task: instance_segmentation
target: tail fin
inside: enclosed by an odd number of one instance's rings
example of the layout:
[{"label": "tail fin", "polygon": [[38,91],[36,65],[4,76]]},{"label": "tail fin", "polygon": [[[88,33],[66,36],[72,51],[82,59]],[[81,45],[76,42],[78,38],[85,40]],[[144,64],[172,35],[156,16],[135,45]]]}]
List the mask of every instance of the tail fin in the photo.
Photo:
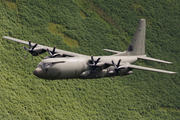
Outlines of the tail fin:
[{"label": "tail fin", "polygon": [[145,19],[141,19],[136,29],[136,31],[133,37],[130,45],[127,51],[127,55],[145,55],[145,37],[146,25],[146,21]]}]

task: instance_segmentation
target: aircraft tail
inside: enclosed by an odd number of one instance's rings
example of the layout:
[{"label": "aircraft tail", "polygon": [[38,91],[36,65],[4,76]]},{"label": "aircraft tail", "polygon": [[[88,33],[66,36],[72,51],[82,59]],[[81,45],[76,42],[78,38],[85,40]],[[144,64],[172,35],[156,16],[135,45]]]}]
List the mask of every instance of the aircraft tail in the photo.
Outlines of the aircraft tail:
[{"label": "aircraft tail", "polygon": [[130,44],[126,54],[129,55],[145,55],[145,39],[146,25],[146,21],[145,19],[141,19],[136,29],[136,31],[132,39],[131,44]]},{"label": "aircraft tail", "polygon": [[146,25],[146,21],[145,19],[141,19],[136,29],[136,32],[135,32],[131,42],[129,46],[127,51],[121,52],[113,50],[106,49],[102,49],[109,52],[115,53],[117,53],[112,56],[121,56],[136,55],[145,55],[145,39]]}]

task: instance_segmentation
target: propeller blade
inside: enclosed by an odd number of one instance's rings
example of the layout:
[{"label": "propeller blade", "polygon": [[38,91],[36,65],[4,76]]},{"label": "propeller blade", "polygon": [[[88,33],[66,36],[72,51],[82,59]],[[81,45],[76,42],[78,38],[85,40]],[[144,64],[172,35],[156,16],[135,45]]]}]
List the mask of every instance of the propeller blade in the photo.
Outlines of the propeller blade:
[{"label": "propeller blade", "polygon": [[32,50],[39,44],[35,44],[31,50]]},{"label": "propeller blade", "polygon": [[115,68],[117,68],[113,60],[112,59],[112,63]]},{"label": "propeller blade", "polygon": [[120,64],[121,60],[121,58],[118,62],[117,67],[118,68]]},{"label": "propeller blade", "polygon": [[[55,54],[56,45],[53,49],[52,54],[47,47],[47,50],[50,55],[50,56],[46,57],[44,59],[47,59],[47,58],[53,58],[60,55],[60,54]],[[54,54],[55,54],[55,55]]]},{"label": "propeller blade", "polygon": [[53,49],[52,55],[54,55],[56,47],[56,45]]},{"label": "propeller blade", "polygon": [[[32,55],[35,55],[39,53],[36,53],[36,51],[33,51],[35,47],[39,44],[35,44],[33,47],[31,46],[31,40],[29,40],[29,49],[24,46],[22,47],[26,50],[28,50],[28,54],[23,57],[27,57],[30,52]],[[31,48],[32,47],[32,48]]]},{"label": "propeller blade", "polygon": [[31,49],[29,49],[24,46],[23,47],[24,49],[29,51]]},{"label": "propeller blade", "polygon": [[29,49],[31,49],[31,40],[29,40]]},{"label": "propeller blade", "polygon": [[93,64],[95,64],[93,57],[93,55],[91,55],[91,59]]},{"label": "propeller blade", "polygon": [[26,58],[28,56],[29,52],[28,53],[28,54],[24,56]]},{"label": "propeller blade", "polygon": [[95,61],[95,65],[98,63],[101,58],[98,58],[96,62]]},{"label": "propeller blade", "polygon": [[51,57],[52,55],[52,54],[47,47],[47,50],[50,55]]},{"label": "propeller blade", "polygon": [[92,54],[91,57],[92,64],[88,63],[86,64],[91,67],[92,67],[91,71],[89,72],[91,73],[99,66],[95,65],[98,63],[101,58],[98,58],[95,62]]},{"label": "propeller blade", "polygon": [[53,57],[59,56],[63,56],[60,54],[57,54],[53,55]]},{"label": "propeller blade", "polygon": [[120,59],[117,64],[118,65],[115,64],[113,60],[112,61],[113,66],[115,67],[113,71],[115,71],[116,72],[114,76],[115,78],[116,74],[118,74],[120,69],[124,69],[125,67],[124,66],[120,66],[121,59]]},{"label": "propeller blade", "polygon": [[126,69],[127,67],[125,66],[121,66],[117,68],[119,69],[117,70],[122,69]]},{"label": "propeller blade", "polygon": [[93,64],[87,63],[88,66],[95,66]]}]

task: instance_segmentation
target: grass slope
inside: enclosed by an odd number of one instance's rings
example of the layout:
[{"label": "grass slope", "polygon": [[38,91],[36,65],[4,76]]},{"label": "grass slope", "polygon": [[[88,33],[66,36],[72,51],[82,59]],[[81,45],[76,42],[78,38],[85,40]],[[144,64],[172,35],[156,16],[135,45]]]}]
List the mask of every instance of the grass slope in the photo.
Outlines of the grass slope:
[{"label": "grass slope", "polygon": [[[166,74],[134,70],[134,74],[124,77],[94,79],[85,80],[77,79],[62,80],[50,81],[37,78],[32,73],[36,66],[47,53],[34,58],[33,62],[30,54],[25,60],[23,56],[28,53],[23,49],[21,44],[6,40],[0,38],[0,90],[0,119],[44,119],[48,120],[53,119],[136,119],[180,119],[180,74],[170,76]],[[180,3],[178,0],[171,1],[167,0],[163,1],[148,1],[138,0],[135,2],[132,0],[127,1],[119,0],[115,1],[107,0],[30,0],[0,0],[0,36],[9,36],[25,40],[31,39],[33,42],[66,50],[88,55],[108,55],[109,53],[102,51],[103,48],[114,49],[114,50],[123,51],[127,49],[138,23],[141,18],[145,18],[147,22],[146,41],[146,54],[149,56],[174,62],[174,65],[169,65],[147,61],[140,61],[135,64],[180,72],[180,51],[179,47],[180,43],[180,11],[179,7]]]}]

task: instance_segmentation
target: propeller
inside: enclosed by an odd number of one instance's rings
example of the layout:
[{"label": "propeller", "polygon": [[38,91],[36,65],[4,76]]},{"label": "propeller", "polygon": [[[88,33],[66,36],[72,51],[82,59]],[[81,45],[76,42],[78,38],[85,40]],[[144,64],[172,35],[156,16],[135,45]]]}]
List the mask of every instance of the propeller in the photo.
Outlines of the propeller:
[{"label": "propeller", "polygon": [[117,74],[119,72],[119,68],[118,67],[120,66],[121,58],[118,62],[117,66],[112,59],[112,64],[113,64],[115,68],[114,67],[114,72],[115,70]]},{"label": "propeller", "polygon": [[87,64],[87,65],[92,67],[91,72],[89,73],[91,73],[98,67],[97,64],[101,58],[98,58],[95,62],[92,54],[91,57],[92,64],[88,63]]},{"label": "propeller", "polygon": [[23,47],[26,51],[27,49],[29,53],[28,54],[25,56],[23,57],[27,57],[30,52],[32,54],[38,54],[38,53],[34,51],[34,48],[39,44],[35,44],[31,49],[31,40],[29,40],[29,49],[24,46]]},{"label": "propeller", "polygon": [[47,52],[51,55],[46,57],[43,59],[52,58],[53,58],[62,54],[55,54],[56,45],[53,49],[52,53],[50,52],[48,48],[47,47]]},{"label": "propeller", "polygon": [[125,69],[125,66],[120,66],[121,59],[120,59],[117,64],[118,65],[115,64],[113,60],[112,61],[113,67],[114,65],[113,74],[115,70],[115,74],[114,76],[115,78],[116,74],[118,74],[120,69]]}]

